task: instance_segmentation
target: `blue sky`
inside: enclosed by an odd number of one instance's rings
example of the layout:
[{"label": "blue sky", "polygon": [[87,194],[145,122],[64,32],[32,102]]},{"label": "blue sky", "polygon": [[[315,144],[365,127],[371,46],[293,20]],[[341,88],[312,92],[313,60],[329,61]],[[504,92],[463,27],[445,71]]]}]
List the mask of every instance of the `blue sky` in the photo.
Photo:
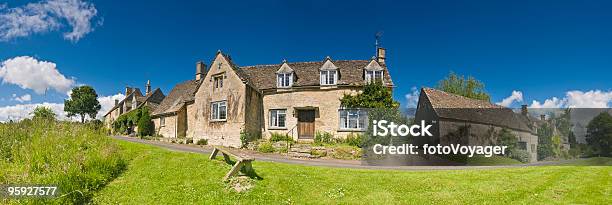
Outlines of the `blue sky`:
[{"label": "blue sky", "polygon": [[[81,32],[76,39],[66,37],[75,28],[63,17],[57,17],[57,24],[41,31],[34,29],[21,36],[7,37],[6,29],[16,29],[0,25],[0,34],[6,37],[0,43],[0,61],[10,60],[18,56],[29,56],[36,60],[55,63],[57,71],[68,79],[74,78],[74,85],[85,84],[92,85],[101,96],[110,96],[122,91],[126,85],[142,87],[149,78],[154,86],[168,93],[174,84],[194,77],[195,61],[202,60],[208,63],[218,49],[230,54],[238,65],[270,64],[279,63],[284,59],[291,61],[318,61],[329,55],[334,59],[368,59],[375,54],[374,33],[383,31],[382,45],[387,48],[387,62],[395,84],[394,97],[404,105],[408,104],[406,95],[412,93],[411,87],[433,86],[451,70],[464,75],[471,75],[483,81],[494,102],[500,102],[514,91],[520,91],[522,102],[511,102],[510,106],[530,104],[535,100],[542,106],[547,98],[553,104],[554,98],[565,105],[592,97],[609,107],[612,98],[612,11],[612,1],[376,1],[363,2],[343,1],[253,1],[237,2],[215,1],[186,1],[179,3],[144,1],[79,1],[73,0],[23,1],[0,2],[0,21],[3,25],[12,19],[5,17],[17,8],[26,8],[28,3],[44,4],[50,2],[78,2],[77,9],[95,9],[95,15],[84,18],[91,29]],[[52,89],[43,95],[4,80],[0,87],[0,107],[40,103],[62,103],[67,94]],[[31,95],[31,101],[17,101],[14,96]],[[574,90],[580,99],[572,99]]]}]

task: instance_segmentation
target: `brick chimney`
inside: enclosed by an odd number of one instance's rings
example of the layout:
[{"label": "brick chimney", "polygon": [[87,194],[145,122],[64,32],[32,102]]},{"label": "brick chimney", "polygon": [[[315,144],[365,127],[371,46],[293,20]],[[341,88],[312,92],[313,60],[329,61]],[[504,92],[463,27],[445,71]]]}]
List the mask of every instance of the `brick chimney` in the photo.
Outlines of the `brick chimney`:
[{"label": "brick chimney", "polygon": [[125,92],[125,96],[127,96],[132,93],[133,89],[131,87],[127,86],[126,87]]},{"label": "brick chimney", "polygon": [[546,115],[542,114],[541,116],[540,114],[540,119],[543,121],[547,120],[546,119]]},{"label": "brick chimney", "polygon": [[196,74],[195,79],[198,80],[199,80],[205,77],[204,75],[206,70],[206,63],[205,65],[202,61],[198,61],[196,64]]},{"label": "brick chimney", "polygon": [[149,95],[151,93],[151,89],[150,80],[148,80],[146,86],[146,90],[145,94],[146,92],[145,96]]},{"label": "brick chimney", "polygon": [[521,114],[525,116],[529,115],[528,114],[528,110],[527,105],[521,105]]},{"label": "brick chimney", "polygon": [[381,47],[377,47],[377,52],[376,56],[377,62],[383,65],[385,65],[386,53],[386,49]]}]

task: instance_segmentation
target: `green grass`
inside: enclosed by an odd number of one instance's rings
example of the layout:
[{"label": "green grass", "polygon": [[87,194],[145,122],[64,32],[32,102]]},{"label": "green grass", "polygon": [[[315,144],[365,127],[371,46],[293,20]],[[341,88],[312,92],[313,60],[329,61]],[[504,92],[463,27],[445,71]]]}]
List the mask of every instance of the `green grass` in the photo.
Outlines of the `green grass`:
[{"label": "green grass", "polygon": [[[288,204],[483,204],[612,204],[612,166],[558,166],[505,168],[485,170],[425,171],[390,171],[316,167],[255,161],[253,167],[263,179],[254,181],[255,187],[246,192],[239,193],[226,189],[227,185],[220,180],[231,167],[220,160],[210,161],[207,155],[171,151],[151,146],[126,142],[120,142],[127,155],[133,157],[128,169],[96,195],[92,201],[99,203],[129,204]],[[606,164],[612,161],[608,157],[580,163],[589,163]]]},{"label": "green grass", "polygon": [[113,140],[107,138],[102,130],[94,128],[93,124],[83,124],[42,120],[24,120],[18,123],[10,123],[0,124],[0,184],[39,184],[59,186],[59,198],[10,200],[0,198],[0,204],[14,203],[57,204],[84,203],[88,202],[95,191],[99,190],[121,172],[127,166],[127,162],[122,158],[119,148]]},{"label": "green grass", "polygon": [[504,165],[523,164],[520,161],[506,157],[494,155],[490,157],[478,156],[474,156],[470,158],[467,158],[467,164],[471,166],[487,166]]}]

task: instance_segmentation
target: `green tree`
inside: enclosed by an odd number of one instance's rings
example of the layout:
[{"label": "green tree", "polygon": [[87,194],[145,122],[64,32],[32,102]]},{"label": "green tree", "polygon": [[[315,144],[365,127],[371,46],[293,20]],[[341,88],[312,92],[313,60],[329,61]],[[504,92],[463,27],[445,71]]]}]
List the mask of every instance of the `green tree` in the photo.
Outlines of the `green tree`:
[{"label": "green tree", "polygon": [[485,86],[482,82],[478,80],[471,76],[468,76],[467,79],[462,75],[458,75],[451,71],[448,76],[444,79],[438,82],[437,89],[441,90],[446,92],[455,94],[474,99],[490,101],[490,95],[484,91]]},{"label": "green tree", "polygon": [[504,128],[498,133],[498,140],[499,144],[503,146],[507,146],[507,149],[509,151],[504,154],[507,156],[508,156],[517,149],[518,140],[516,136],[514,135],[508,130]]},{"label": "green tree", "polygon": [[152,136],[154,133],[154,126],[148,110],[145,106],[141,111],[140,116],[138,120],[138,135],[142,137],[147,136]]},{"label": "green tree", "polygon": [[597,154],[601,156],[610,156],[612,149],[612,116],[606,112],[602,112],[590,121],[587,127],[587,131],[586,140],[590,147],[594,150],[594,154]]},{"label": "green tree", "polygon": [[56,115],[50,108],[42,106],[37,106],[32,113],[33,115],[33,119],[55,119]]},{"label": "green tree", "polygon": [[72,92],[69,99],[64,101],[64,111],[68,113],[68,117],[80,115],[82,124],[85,120],[85,116],[89,116],[94,119],[101,107],[97,98],[98,96],[95,90],[90,86],[80,86],[72,89]]},{"label": "green tree", "polygon": [[350,108],[393,108],[395,109],[399,107],[399,103],[393,99],[392,94],[391,88],[385,87],[381,82],[377,81],[376,82],[365,85],[361,94],[353,95],[345,94],[342,99],[340,99],[342,106]]}]

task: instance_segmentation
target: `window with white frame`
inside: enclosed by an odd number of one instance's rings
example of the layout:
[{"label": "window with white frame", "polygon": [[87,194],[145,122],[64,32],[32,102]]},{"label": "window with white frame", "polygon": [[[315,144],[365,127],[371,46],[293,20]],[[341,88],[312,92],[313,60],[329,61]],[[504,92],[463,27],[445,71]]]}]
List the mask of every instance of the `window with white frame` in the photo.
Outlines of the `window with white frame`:
[{"label": "window with white frame", "polygon": [[218,101],[216,102],[212,102],[211,105],[211,119],[214,120],[226,120],[227,114],[227,105],[226,101]]},{"label": "window with white frame", "polygon": [[383,80],[383,71],[381,70],[375,71],[377,70],[366,70],[366,75],[365,77],[367,82],[373,82],[378,81],[382,82]]},{"label": "window with white frame", "polygon": [[215,89],[218,89],[223,87],[223,83],[224,77],[223,75],[219,75],[217,76],[213,76],[213,85]]},{"label": "window with white frame", "polygon": [[320,71],[320,84],[323,85],[335,85],[337,80],[337,71],[335,70],[324,70]]},{"label": "window with white frame", "polygon": [[282,88],[284,88],[291,87],[293,82],[293,74],[291,73],[280,73],[278,74],[277,75],[277,87]]},{"label": "window with white frame", "polygon": [[160,126],[165,126],[165,117],[160,117]]},{"label": "window with white frame", "polygon": [[353,130],[365,130],[367,126],[366,121],[367,123],[367,111],[358,109],[340,109],[339,111],[340,123],[340,129]]},{"label": "window with white frame", "polygon": [[286,109],[272,109],[274,110],[270,110],[270,127],[275,128],[285,128],[286,126]]}]

